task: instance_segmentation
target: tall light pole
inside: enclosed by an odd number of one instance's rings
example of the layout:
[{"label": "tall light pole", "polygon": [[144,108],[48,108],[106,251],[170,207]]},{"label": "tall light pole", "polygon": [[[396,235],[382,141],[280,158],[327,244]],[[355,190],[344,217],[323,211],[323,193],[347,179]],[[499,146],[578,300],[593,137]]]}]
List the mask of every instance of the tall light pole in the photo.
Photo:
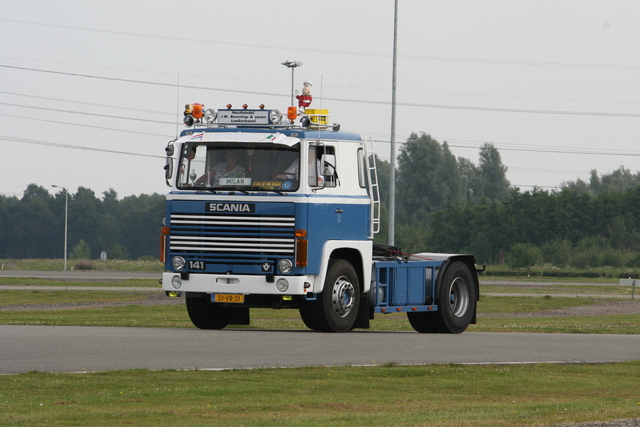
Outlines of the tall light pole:
[{"label": "tall light pole", "polygon": [[295,68],[301,66],[303,62],[297,61],[286,61],[281,64],[291,69],[292,73],[291,84],[291,104],[293,107],[294,103],[294,72]]},{"label": "tall light pole", "polygon": [[65,229],[64,234],[65,232],[64,239],[64,270],[67,270],[67,247],[68,225],[68,192],[67,188],[61,186],[53,185],[52,186],[52,187],[57,188],[61,188],[64,190],[65,194]]},{"label": "tall light pole", "polygon": [[396,80],[397,58],[397,26],[398,4],[398,0],[395,0],[394,13],[394,28],[393,51],[392,93],[392,99],[390,149],[390,180],[389,203],[389,216],[388,239],[388,244],[393,246],[395,242],[394,238],[395,234],[395,179],[396,165],[395,142],[396,114]]}]

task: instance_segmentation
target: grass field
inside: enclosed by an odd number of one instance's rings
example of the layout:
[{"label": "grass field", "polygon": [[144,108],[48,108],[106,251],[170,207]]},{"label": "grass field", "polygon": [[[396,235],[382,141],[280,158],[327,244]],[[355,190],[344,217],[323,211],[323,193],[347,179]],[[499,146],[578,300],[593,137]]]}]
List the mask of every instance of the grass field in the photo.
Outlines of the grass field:
[{"label": "grass field", "polygon": [[264,425],[295,426],[528,426],[640,417],[640,397],[637,392],[640,379],[640,362],[597,365],[565,365],[473,366],[451,365],[353,367],[305,367],[301,368],[212,371],[152,371],[140,370],[97,373],[55,374],[34,372],[0,377],[0,426],[60,425],[65,426],[116,426],[127,425],[150,426],[260,426]]}]

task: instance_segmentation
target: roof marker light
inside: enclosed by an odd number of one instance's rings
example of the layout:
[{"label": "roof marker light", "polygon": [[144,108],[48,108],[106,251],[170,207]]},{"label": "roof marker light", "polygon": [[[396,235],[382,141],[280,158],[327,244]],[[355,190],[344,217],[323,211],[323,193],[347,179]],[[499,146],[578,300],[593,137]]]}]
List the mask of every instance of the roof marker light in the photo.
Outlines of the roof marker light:
[{"label": "roof marker light", "polygon": [[228,104],[226,105],[227,109],[231,109],[232,108],[232,104]]}]

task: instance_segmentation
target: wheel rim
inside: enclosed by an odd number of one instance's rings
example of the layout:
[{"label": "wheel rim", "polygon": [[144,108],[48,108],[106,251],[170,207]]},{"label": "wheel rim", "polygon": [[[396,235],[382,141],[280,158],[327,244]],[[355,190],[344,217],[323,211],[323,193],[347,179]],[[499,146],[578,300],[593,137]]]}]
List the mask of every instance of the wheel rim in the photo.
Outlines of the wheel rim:
[{"label": "wheel rim", "polygon": [[350,312],[354,304],[355,289],[350,281],[345,277],[341,275],[334,284],[332,294],[332,307],[336,314],[341,317],[346,317]]},{"label": "wheel rim", "polygon": [[459,277],[457,277],[451,284],[449,295],[449,301],[452,314],[456,317],[461,317],[465,315],[468,309],[470,301],[469,292],[469,288],[465,280]]}]

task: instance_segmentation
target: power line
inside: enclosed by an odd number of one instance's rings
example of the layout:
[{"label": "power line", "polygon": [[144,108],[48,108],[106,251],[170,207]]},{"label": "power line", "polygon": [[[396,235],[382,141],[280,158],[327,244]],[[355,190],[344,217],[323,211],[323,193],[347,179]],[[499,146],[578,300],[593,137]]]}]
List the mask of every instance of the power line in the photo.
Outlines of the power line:
[{"label": "power line", "polygon": [[[583,111],[555,110],[527,109],[470,106],[458,105],[432,104],[397,102],[396,105],[407,107],[479,111],[511,113],[543,114],[558,115],[594,116],[603,117],[617,117],[640,118],[640,113],[618,113]],[[178,84],[170,83],[152,82],[141,80],[99,76],[87,74],[74,73],[15,66],[0,64],[0,68],[4,68],[69,76],[141,84],[176,88]],[[288,95],[277,93],[262,92],[243,90],[237,90],[197,86],[184,85],[180,85],[181,88],[224,92],[271,96],[278,97],[288,97]],[[379,101],[356,99],[324,97],[323,100],[328,101],[380,105],[390,105],[390,101]]]},{"label": "power line", "polygon": [[14,96],[45,100],[52,101],[72,103],[78,105],[85,105],[97,107],[112,108],[122,110],[155,114],[164,115],[169,115],[174,116],[174,113],[170,113],[157,111],[150,111],[149,109],[135,108],[124,106],[115,106],[103,104],[85,102],[73,100],[56,98],[33,95],[23,94],[14,92],[0,91],[0,94],[5,94]]},{"label": "power line", "polygon": [[76,149],[78,150],[93,151],[107,153],[129,155],[134,156],[138,156],[148,158],[155,158],[164,159],[164,156],[160,156],[145,154],[113,150],[89,147],[78,146],[76,145],[56,143],[52,142],[29,139],[0,135],[0,140],[3,140],[31,144],[48,146],[60,148]]},{"label": "power line", "polygon": [[[169,36],[91,28],[19,20],[0,18],[0,21],[23,24],[90,32],[132,37],[166,40],[181,42],[256,48],[270,50],[276,50],[323,53],[324,54],[390,58],[391,54],[383,53],[314,48],[309,46],[300,47],[282,46],[251,43],[236,42],[184,37]],[[567,63],[536,61],[523,61],[479,58],[470,58],[412,55],[397,55],[401,58],[417,60],[445,62],[488,64],[515,66],[558,67],[604,69],[622,69],[635,70],[640,69],[639,65],[615,64]]]},{"label": "power line", "polygon": [[77,114],[91,116],[101,117],[106,118],[139,121],[150,123],[175,125],[174,122],[159,121],[155,120],[145,119],[134,117],[118,116],[95,113],[91,113],[83,111],[64,110],[52,108],[42,107],[30,105],[24,105],[16,104],[12,103],[0,102],[0,105],[5,105],[15,107],[34,109],[48,111],[60,112],[72,114]]},{"label": "power line", "polygon": [[[171,138],[173,136],[162,134],[157,134],[153,133],[136,131],[120,129],[109,127],[104,127],[92,125],[87,125],[76,123],[67,122],[50,120],[39,118],[36,120],[39,122],[44,122],[58,124],[81,127],[120,132],[143,135]],[[33,121],[33,119],[28,117],[0,113],[0,116],[29,120]],[[90,113],[87,114],[91,115]]]}]

